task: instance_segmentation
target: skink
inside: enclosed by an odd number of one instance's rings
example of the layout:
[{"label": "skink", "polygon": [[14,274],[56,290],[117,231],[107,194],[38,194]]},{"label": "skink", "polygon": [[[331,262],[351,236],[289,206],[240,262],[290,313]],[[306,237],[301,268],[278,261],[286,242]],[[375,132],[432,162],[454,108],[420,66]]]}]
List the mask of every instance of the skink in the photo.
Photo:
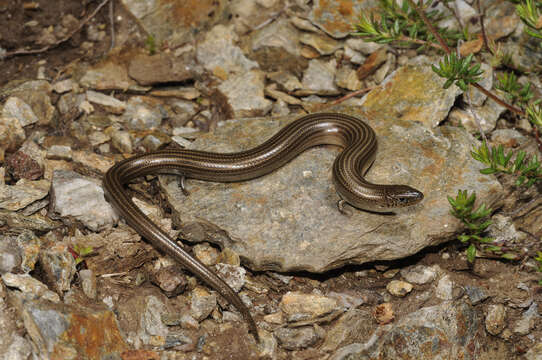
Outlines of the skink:
[{"label": "skink", "polygon": [[173,174],[181,176],[181,179],[189,178],[220,182],[233,182],[247,180],[262,176],[279,168],[307,149],[316,145],[331,144],[341,146],[343,150],[334,161],[332,171],[333,182],[340,199],[338,205],[342,212],[345,202],[359,209],[381,212],[389,211],[395,208],[418,204],[423,198],[423,193],[406,185],[378,185],[366,181],[363,176],[374,160],[377,147],[376,134],[367,124],[355,117],[338,113],[318,113],[304,116],[290,123],[262,144],[252,149],[235,153],[215,153],[186,149],[158,151],[137,156],[121,161],[109,169],[104,177],[103,182],[107,199],[130,226],[155,246],[178,261],[231,303],[241,312],[255,338],[259,339],[256,325],[248,309],[237,294],[220,278],[202,263],[189,254],[145,215],[134,203],[124,189],[124,185],[134,179],[149,174]]}]

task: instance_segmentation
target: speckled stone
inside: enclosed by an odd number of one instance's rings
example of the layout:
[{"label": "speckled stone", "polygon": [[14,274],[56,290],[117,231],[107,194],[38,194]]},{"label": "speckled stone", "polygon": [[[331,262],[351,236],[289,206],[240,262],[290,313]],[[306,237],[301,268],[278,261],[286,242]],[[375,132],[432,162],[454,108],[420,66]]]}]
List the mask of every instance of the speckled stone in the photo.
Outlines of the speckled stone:
[{"label": "speckled stone", "polygon": [[435,127],[447,117],[450,110],[461,90],[456,86],[452,86],[447,89],[443,89],[444,79],[439,77],[427,64],[428,60],[419,65],[410,65],[401,67],[388,76],[381,85],[366,95],[363,100],[363,106],[368,112],[391,119],[421,122],[429,127]]},{"label": "speckled stone", "polygon": [[339,1],[315,0],[308,19],[315,25],[333,37],[338,38],[343,38],[349,35],[352,31],[352,24],[356,22],[360,14],[367,13],[375,8],[377,2],[373,0],[343,0]]},{"label": "speckled stone", "polygon": [[[375,330],[367,340],[362,338],[362,342],[354,342],[340,348],[329,357],[333,360],[346,359],[475,359],[483,358],[510,359],[505,352],[502,357],[495,357],[495,352],[490,356],[485,348],[489,342],[492,347],[495,343],[492,338],[486,336],[481,315],[476,309],[464,303],[443,302],[438,305],[423,308],[402,317],[388,326],[382,326]],[[357,328],[350,329],[357,332],[366,331],[366,324],[360,323]]]}]

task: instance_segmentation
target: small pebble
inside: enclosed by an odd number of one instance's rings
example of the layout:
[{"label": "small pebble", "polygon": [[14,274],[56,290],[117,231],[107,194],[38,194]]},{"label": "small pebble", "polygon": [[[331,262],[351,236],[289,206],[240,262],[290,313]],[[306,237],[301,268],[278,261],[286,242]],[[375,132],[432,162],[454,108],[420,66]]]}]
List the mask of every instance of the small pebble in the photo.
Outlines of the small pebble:
[{"label": "small pebble", "polygon": [[413,285],[407,282],[398,280],[391,280],[386,287],[389,293],[395,296],[399,297],[403,297],[412,291],[413,287]]},{"label": "small pebble", "polygon": [[486,315],[485,322],[485,327],[487,331],[492,335],[496,335],[500,334],[506,325],[505,321],[506,317],[506,308],[501,304],[494,305],[489,305]]}]

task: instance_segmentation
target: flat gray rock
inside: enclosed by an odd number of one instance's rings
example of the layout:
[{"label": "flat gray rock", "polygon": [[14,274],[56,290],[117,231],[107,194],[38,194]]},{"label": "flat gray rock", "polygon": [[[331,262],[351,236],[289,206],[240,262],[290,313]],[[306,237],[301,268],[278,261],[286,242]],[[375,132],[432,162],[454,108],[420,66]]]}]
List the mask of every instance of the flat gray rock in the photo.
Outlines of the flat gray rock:
[{"label": "flat gray rock", "polygon": [[[454,196],[460,188],[476,191],[479,200],[491,204],[498,200],[502,188],[494,178],[479,174],[479,165],[471,158],[469,153],[475,141],[465,130],[449,127],[430,129],[417,122],[402,121],[391,118],[379,119],[366,117],[360,110],[343,109],[338,111],[361,117],[375,129],[379,143],[377,158],[367,177],[372,182],[386,184],[408,184],[424,192],[425,198],[421,204],[401,210],[395,215],[384,215],[355,210],[350,218],[342,214],[336,208],[338,196],[335,192],[331,177],[332,164],[339,150],[330,146],[322,146],[308,150],[280,169],[266,176],[250,181],[228,184],[188,180],[188,189],[192,194],[186,197],[181,193],[176,176],[161,176],[161,183],[176,216],[180,221],[181,237],[192,242],[210,241],[232,249],[239,254],[244,264],[253,270],[298,271],[322,272],[348,264],[359,264],[372,261],[398,259],[414,254],[425,247],[446,241],[459,226],[459,222],[449,214],[447,195]],[[227,121],[212,134],[206,134],[193,142],[193,148],[216,152],[230,152],[248,149],[260,144],[296,117],[276,119],[250,119]]]},{"label": "flat gray rock", "polygon": [[16,97],[9,97],[5,103],[2,112],[2,117],[15,117],[20,123],[24,127],[33,124],[39,121],[38,117],[34,113],[31,107],[26,103],[22,100]]},{"label": "flat gray rock", "polygon": [[[55,305],[49,301],[37,300],[28,300],[18,299],[19,312],[23,315],[26,333],[33,342],[42,358],[66,358],[66,354],[76,354],[81,358],[81,354],[88,355],[88,358],[117,358],[118,354],[126,351],[128,347],[120,331],[116,315],[111,311],[103,309],[105,306],[90,308],[81,305],[77,306],[60,303]],[[96,334],[91,343],[96,347],[90,347],[88,339],[81,341],[81,334]]]},{"label": "flat gray rock", "polygon": [[51,196],[52,200],[51,209],[62,216],[71,216],[80,221],[91,230],[96,231],[101,230],[117,221],[118,217],[111,206],[104,198],[104,192],[99,181],[79,174],[73,171],[59,170],[54,170],[51,186]]},{"label": "flat gray rock", "polygon": [[238,75],[233,76],[218,86],[218,90],[225,96],[233,112],[235,118],[243,117],[260,116],[264,115],[270,111],[273,103],[264,97],[264,91],[265,75],[262,71],[254,69]]},{"label": "flat gray rock", "polygon": [[239,39],[232,28],[221,25],[217,25],[210,30],[206,35],[204,40],[199,44],[196,51],[197,61],[206,69],[211,72],[219,73],[223,72],[227,74],[232,73],[240,74],[252,69],[259,68],[258,63],[247,58],[239,47],[234,44]]},{"label": "flat gray rock", "polygon": [[4,209],[12,211],[16,211],[22,209],[32,203],[45,197],[49,191],[50,183],[49,181],[45,180],[30,181],[26,179],[21,179],[14,185],[10,185],[0,184],[0,209]]},{"label": "flat gray rock", "polygon": [[[505,359],[510,359],[510,353],[505,351],[496,356],[494,350],[497,344],[493,338],[487,338],[483,326],[482,314],[473,307],[464,303],[444,302],[438,305],[423,308],[411,313],[389,325],[381,326],[374,331],[370,339],[363,343],[352,343],[341,348],[328,358],[332,360],[360,359],[421,359],[462,359],[469,360],[487,358],[498,360]],[[365,330],[364,326],[359,326],[360,330]]]}]

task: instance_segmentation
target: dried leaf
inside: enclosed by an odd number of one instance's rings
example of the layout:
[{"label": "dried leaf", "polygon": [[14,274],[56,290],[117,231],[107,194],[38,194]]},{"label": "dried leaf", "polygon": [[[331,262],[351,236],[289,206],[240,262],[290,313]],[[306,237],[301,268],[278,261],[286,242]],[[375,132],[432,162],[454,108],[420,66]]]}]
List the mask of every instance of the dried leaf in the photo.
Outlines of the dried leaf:
[{"label": "dried leaf", "polygon": [[377,306],[376,306],[373,312],[373,315],[378,324],[383,325],[387,324],[393,321],[394,319],[394,315],[391,303],[383,303]]},{"label": "dried leaf", "polygon": [[470,54],[475,54],[479,52],[482,48],[483,44],[483,40],[481,36],[480,35],[477,39],[465,42],[460,47],[460,52],[461,56],[466,56]]},{"label": "dried leaf", "polygon": [[386,61],[387,57],[386,48],[381,48],[370,55],[366,60],[363,65],[360,66],[357,70],[357,75],[359,80],[362,80],[374,72]]}]

